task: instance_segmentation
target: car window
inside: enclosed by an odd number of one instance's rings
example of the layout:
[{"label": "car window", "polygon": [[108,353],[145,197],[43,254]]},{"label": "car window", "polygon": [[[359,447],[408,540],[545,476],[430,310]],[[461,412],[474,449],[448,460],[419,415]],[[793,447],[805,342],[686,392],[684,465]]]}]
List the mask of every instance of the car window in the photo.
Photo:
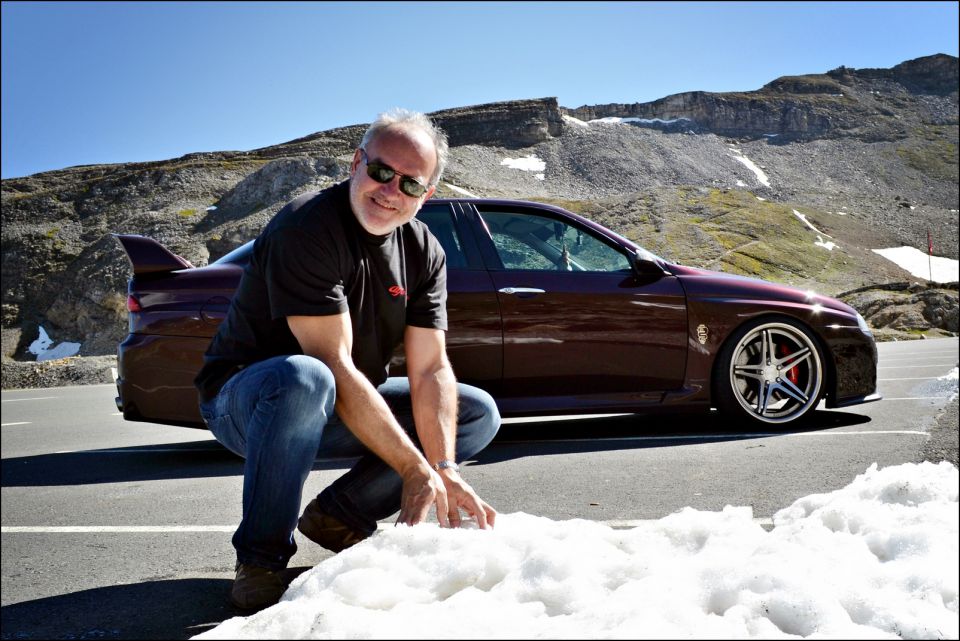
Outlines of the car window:
[{"label": "car window", "polygon": [[455,226],[451,210],[448,205],[426,205],[417,213],[417,218],[426,224],[432,233],[438,240],[446,255],[448,269],[464,268],[467,264],[461,240]]},{"label": "car window", "polygon": [[229,263],[244,266],[249,261],[252,251],[254,241],[250,241],[238,247],[216,260],[211,264],[224,264]]},{"label": "car window", "polygon": [[607,272],[629,272],[631,268],[628,258],[622,253],[601,240],[590,232],[568,223],[544,216],[515,212],[483,212],[482,215],[504,268],[511,270],[545,270]]},{"label": "car window", "polygon": [[[449,206],[445,205],[424,206],[417,215],[428,227],[433,235],[438,239],[446,254],[448,267],[462,267],[467,265],[459,235],[454,225],[452,216]],[[216,260],[213,264],[223,264],[230,263],[242,266],[249,262],[254,242],[250,241]]]}]

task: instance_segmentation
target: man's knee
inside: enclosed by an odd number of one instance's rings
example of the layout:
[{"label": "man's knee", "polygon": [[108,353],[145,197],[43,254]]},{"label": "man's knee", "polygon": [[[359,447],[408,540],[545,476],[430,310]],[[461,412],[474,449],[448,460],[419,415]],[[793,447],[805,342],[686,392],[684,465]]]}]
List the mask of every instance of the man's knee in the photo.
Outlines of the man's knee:
[{"label": "man's knee", "polygon": [[485,391],[475,387],[460,384],[458,392],[459,416],[459,425],[475,431],[480,438],[484,439],[484,445],[493,439],[499,429],[501,421],[499,410],[492,396]]},{"label": "man's knee", "polygon": [[269,393],[282,397],[287,404],[322,408],[328,413],[332,411],[336,390],[333,373],[324,363],[315,357],[304,355],[291,355],[278,361],[272,369],[274,387]]}]

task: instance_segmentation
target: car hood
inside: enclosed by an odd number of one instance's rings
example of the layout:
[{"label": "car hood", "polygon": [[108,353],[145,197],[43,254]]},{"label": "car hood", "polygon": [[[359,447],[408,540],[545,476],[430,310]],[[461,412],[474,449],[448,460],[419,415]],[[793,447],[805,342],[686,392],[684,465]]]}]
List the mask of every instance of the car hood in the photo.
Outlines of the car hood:
[{"label": "car hood", "polygon": [[765,300],[780,301],[813,306],[818,305],[840,311],[854,316],[858,313],[853,307],[832,297],[819,294],[811,290],[803,290],[789,286],[754,278],[673,264],[669,264],[666,268],[680,279],[688,298],[706,298],[731,300],[735,299],[748,300]]}]

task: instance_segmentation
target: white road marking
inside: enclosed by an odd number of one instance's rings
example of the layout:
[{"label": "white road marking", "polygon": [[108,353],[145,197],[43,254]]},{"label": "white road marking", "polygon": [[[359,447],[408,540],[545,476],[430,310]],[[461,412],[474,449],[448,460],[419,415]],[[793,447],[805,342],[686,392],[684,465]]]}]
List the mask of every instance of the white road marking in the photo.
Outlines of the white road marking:
[{"label": "white road marking", "polygon": [[878,378],[877,380],[878,382],[887,381],[895,381],[918,380],[939,380],[941,377],[909,377],[907,378],[890,378],[882,379]]},{"label": "white road marking", "polygon": [[181,532],[235,532],[237,525],[227,526],[223,525],[205,526],[194,525],[192,526],[6,526],[0,527],[0,533],[107,533],[158,533]]},{"label": "white road marking", "polygon": [[930,436],[928,432],[913,430],[889,430],[865,431],[841,432],[828,431],[824,432],[785,432],[734,434],[710,434],[636,437],[604,437],[573,439],[519,440],[508,441],[509,444],[556,443],[587,442],[635,441],[714,440],[764,438],[769,437],[806,436],[810,437],[819,436],[850,436],[873,435],[889,435],[893,434]]},{"label": "white road marking", "polygon": [[941,368],[945,366],[941,364],[937,364],[935,365],[918,365],[896,366],[882,366],[877,368],[878,370],[883,369],[897,369],[920,368]]},{"label": "white road marking", "polygon": [[890,401],[913,400],[948,400],[954,398],[951,396],[936,396],[932,397],[910,397],[888,398],[883,398],[882,401]]},{"label": "white road marking", "polygon": [[19,425],[27,425],[32,423],[30,422],[12,422],[10,423],[4,423],[0,424],[0,427],[14,426]]},{"label": "white road marking", "polygon": [[[177,526],[6,526],[0,527],[0,534],[61,534],[84,533],[231,533],[236,531],[237,525],[212,525],[208,526],[194,525],[181,525]],[[657,522],[661,519],[635,519],[633,520],[615,520],[597,521],[601,524],[614,529],[629,529]],[[753,518],[755,523],[768,528],[773,526],[773,520],[769,518]],[[378,523],[378,530],[386,530],[395,526],[393,522],[385,521]]]},{"label": "white road marking", "polygon": [[41,400],[54,399],[59,397],[53,396],[48,396],[46,397],[35,397],[27,398],[9,399],[5,399],[0,402],[5,403],[13,402],[30,401]]},{"label": "white road marking", "polygon": [[614,413],[612,414],[595,414],[573,415],[521,417],[506,418],[502,420],[502,424],[539,423],[563,421],[572,421],[627,416],[632,415],[628,413]]},{"label": "white road marking", "polygon": [[[615,520],[601,521],[601,523],[615,529],[631,529],[640,526],[656,523],[662,519],[638,519],[636,520]],[[768,529],[773,527],[774,523],[772,518],[752,518],[753,522]]]},{"label": "white road marking", "polygon": [[110,449],[78,450],[57,451],[53,454],[101,454],[105,453],[136,454],[171,453],[171,452],[182,453],[205,452],[222,452],[227,450],[221,447],[219,448],[162,448],[142,450]]},{"label": "white road marking", "polygon": [[[883,435],[895,434],[928,436],[928,432],[912,430],[889,430],[867,431],[847,432],[784,432],[762,433],[721,434],[668,435],[662,436],[602,437],[587,438],[511,440],[506,442],[512,444],[555,443],[628,441],[639,441],[715,440],[763,438],[778,436],[838,436]],[[53,454],[102,454],[107,453],[130,454],[179,453],[210,452],[223,452],[225,448],[158,448],[139,450],[111,449],[58,451]],[[941,399],[946,397],[922,397],[918,399],[883,399],[887,400],[925,400],[929,398]],[[320,460],[336,461],[341,459],[325,458]],[[342,460],[350,460],[357,457],[347,457]]]}]

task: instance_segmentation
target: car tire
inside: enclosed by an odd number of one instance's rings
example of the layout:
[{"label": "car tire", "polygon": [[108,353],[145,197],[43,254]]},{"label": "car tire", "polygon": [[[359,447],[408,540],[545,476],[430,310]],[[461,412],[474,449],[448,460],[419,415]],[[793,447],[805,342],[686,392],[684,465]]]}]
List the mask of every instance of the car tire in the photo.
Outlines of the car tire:
[{"label": "car tire", "polygon": [[725,343],[718,357],[714,372],[713,389],[717,408],[724,414],[768,426],[781,426],[795,424],[815,408],[823,393],[826,368],[823,352],[817,339],[810,330],[798,322],[784,317],[766,317],[749,322],[733,333]]}]

